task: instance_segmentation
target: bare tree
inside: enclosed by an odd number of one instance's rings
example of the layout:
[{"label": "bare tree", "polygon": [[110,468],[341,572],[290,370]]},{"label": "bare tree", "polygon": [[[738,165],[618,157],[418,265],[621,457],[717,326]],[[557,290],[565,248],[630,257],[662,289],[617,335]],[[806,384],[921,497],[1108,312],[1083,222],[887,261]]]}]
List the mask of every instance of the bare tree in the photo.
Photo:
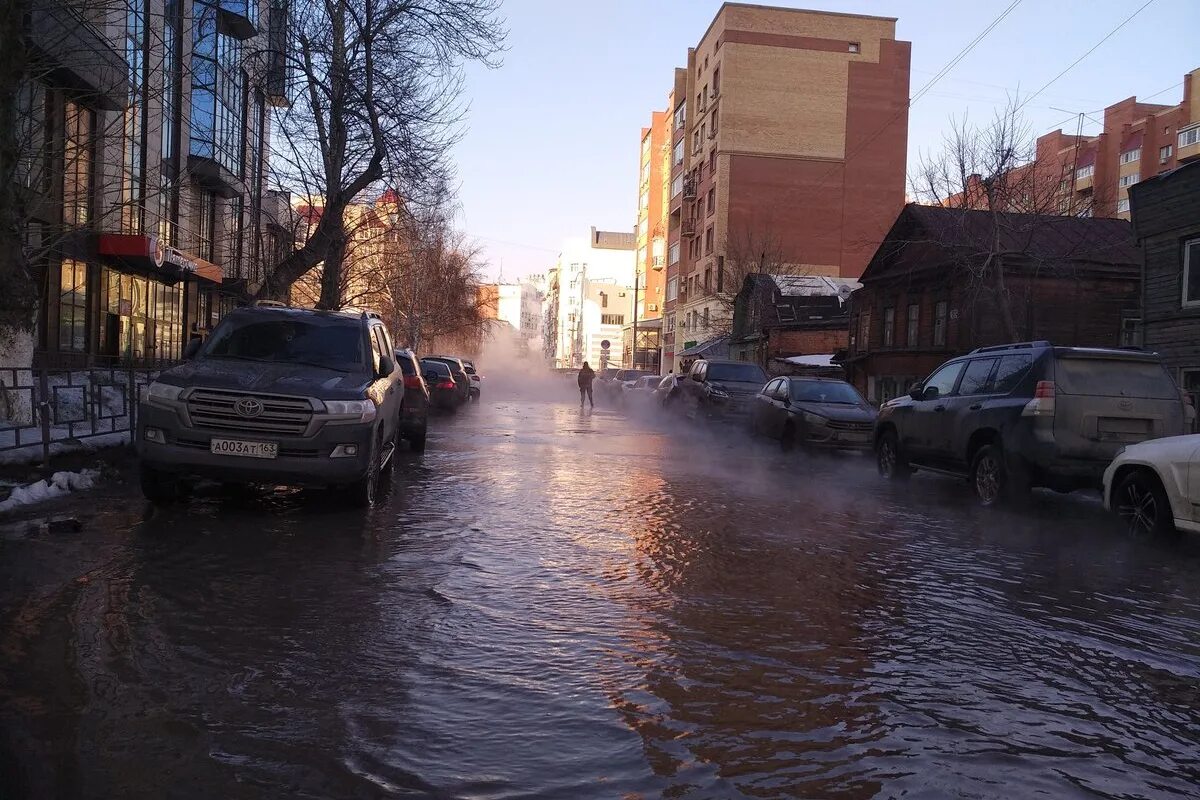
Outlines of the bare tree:
[{"label": "bare tree", "polygon": [[962,210],[960,235],[953,237],[960,266],[970,278],[969,289],[974,301],[994,305],[1010,342],[1021,338],[1016,311],[1031,302],[1032,282],[1025,281],[1022,288],[1011,285],[1014,270],[1031,270],[1033,274],[1062,268],[1061,258],[1052,263],[1040,261],[1035,243],[1054,216],[1091,216],[1102,188],[1081,196],[1075,190],[1075,163],[1038,161],[1035,137],[1019,112],[1019,103],[1012,101],[985,126],[975,126],[966,120],[954,121],[940,152],[925,155],[910,180],[912,194],[922,203]]},{"label": "bare tree", "polygon": [[341,302],[342,273],[352,232],[346,229],[345,209],[371,192],[378,194],[384,181],[403,187],[409,202],[418,203],[424,194],[436,194],[450,173],[445,160],[460,123],[461,64],[467,59],[492,64],[506,34],[496,17],[500,0],[321,0],[296,6],[294,22],[296,47],[291,62],[300,82],[293,105],[279,114],[276,124],[278,135],[274,163],[280,183],[310,197],[321,198],[322,214],[305,241],[271,269],[259,296],[283,297],[300,277],[321,263],[319,307],[334,308]]},{"label": "bare tree", "polygon": [[[735,226],[723,240],[724,263],[719,260],[713,298],[716,310],[710,321],[710,328],[715,336],[732,334],[739,293],[747,278],[755,274],[778,275],[802,275],[808,272],[802,265],[789,261],[783,241],[778,228],[771,219],[761,219],[754,222]],[[746,310],[753,315],[761,311],[756,308]]]}]

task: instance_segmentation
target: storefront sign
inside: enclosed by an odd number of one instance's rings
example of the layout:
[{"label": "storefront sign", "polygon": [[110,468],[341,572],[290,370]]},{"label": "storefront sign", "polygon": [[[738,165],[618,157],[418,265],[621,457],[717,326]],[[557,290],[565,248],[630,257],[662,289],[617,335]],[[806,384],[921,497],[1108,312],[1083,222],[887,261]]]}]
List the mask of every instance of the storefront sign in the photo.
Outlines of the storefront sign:
[{"label": "storefront sign", "polygon": [[182,272],[186,272],[193,273],[197,271],[197,262],[176,248],[167,248],[163,256],[162,263],[167,266],[175,268]]}]

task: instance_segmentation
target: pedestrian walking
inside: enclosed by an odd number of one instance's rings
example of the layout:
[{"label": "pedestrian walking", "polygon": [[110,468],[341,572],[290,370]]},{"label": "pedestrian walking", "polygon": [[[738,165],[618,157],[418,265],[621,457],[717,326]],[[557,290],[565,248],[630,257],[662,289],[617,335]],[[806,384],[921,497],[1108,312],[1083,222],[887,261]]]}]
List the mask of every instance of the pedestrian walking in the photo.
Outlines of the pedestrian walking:
[{"label": "pedestrian walking", "polygon": [[585,397],[591,408],[594,408],[593,392],[592,385],[596,374],[585,360],[580,370],[578,376],[578,383],[580,394],[580,406],[583,410]]}]

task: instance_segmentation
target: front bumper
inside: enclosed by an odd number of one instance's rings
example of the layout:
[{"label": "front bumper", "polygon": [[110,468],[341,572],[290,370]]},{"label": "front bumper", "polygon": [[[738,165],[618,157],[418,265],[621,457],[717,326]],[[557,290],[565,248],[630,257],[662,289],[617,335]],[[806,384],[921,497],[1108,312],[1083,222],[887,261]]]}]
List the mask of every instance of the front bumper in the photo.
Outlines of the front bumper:
[{"label": "front bumper", "polygon": [[873,446],[873,435],[870,429],[863,431],[832,429],[823,425],[809,425],[805,430],[802,445],[809,447],[849,450],[870,450]]},{"label": "front bumper", "polygon": [[[324,485],[354,482],[366,474],[372,458],[373,423],[324,425],[311,437],[269,436],[184,426],[175,411],[142,403],[139,407],[137,449],[141,462],[158,470],[179,475],[206,478],[227,482],[266,483],[293,485]],[[278,456],[272,460],[211,453],[209,448],[212,438],[275,442],[278,446]],[[357,456],[333,458],[329,455],[339,444],[355,444],[358,449]],[[155,428],[163,432],[165,444],[146,440],[146,428]]]}]

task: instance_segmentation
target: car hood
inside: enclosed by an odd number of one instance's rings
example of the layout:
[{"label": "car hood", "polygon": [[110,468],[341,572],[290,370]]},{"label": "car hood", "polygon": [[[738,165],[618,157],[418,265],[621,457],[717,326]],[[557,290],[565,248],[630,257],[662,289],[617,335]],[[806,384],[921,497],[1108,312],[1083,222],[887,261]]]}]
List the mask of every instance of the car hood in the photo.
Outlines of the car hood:
[{"label": "car hood", "polygon": [[762,382],[753,381],[749,382],[737,381],[709,381],[708,385],[714,387],[719,388],[731,394],[742,394],[757,393],[763,386]]},{"label": "car hood", "polygon": [[364,398],[369,379],[365,372],[346,373],[326,368],[303,365],[206,358],[188,362],[165,371],[158,376],[160,381],[190,388],[220,389],[261,393],[313,397],[324,400],[357,399]]},{"label": "car hood", "polygon": [[793,410],[803,411],[819,415],[828,419],[844,422],[873,422],[877,415],[876,409],[842,404],[819,403],[809,402],[793,402],[791,406]]},{"label": "car hood", "polygon": [[1150,460],[1157,459],[1186,459],[1191,458],[1200,451],[1200,434],[1189,434],[1148,440],[1138,443],[1125,446],[1123,456]]}]

